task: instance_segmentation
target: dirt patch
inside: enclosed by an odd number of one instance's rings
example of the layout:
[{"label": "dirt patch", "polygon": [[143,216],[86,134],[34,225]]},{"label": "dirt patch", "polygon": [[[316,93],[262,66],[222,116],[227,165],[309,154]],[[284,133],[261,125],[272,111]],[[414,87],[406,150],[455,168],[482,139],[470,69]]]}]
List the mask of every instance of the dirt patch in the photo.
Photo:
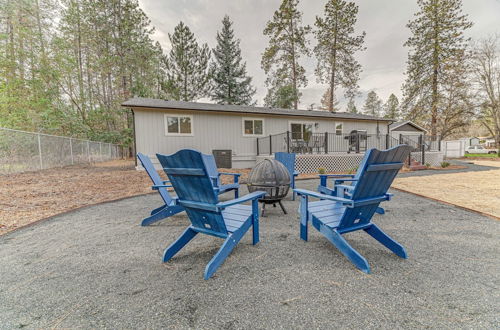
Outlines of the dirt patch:
[{"label": "dirt patch", "polygon": [[[490,162],[498,164],[499,170],[454,173],[402,178],[397,178],[393,184],[393,187],[455,205],[463,207],[500,218],[500,163],[496,162]],[[486,162],[475,162],[479,165],[494,166]]]},{"label": "dirt patch", "polygon": [[[145,172],[135,170],[134,160],[118,160],[85,166],[81,165],[40,171],[6,175],[0,175],[0,235],[33,222],[84,206],[149,193],[155,193],[150,189],[151,181]],[[414,189],[412,181],[403,181],[398,184],[405,190],[419,192],[424,190],[425,184],[416,185]],[[241,173],[240,182],[246,183],[250,169],[220,169],[221,172]],[[298,179],[305,179],[318,178],[318,173],[300,174]],[[223,183],[231,183],[234,177],[224,175],[222,179]],[[428,178],[430,187],[434,181],[438,174]],[[490,206],[496,214],[500,213],[494,206]],[[407,178],[415,180],[424,180],[420,178]],[[493,185],[489,179],[485,179],[485,184],[489,182]],[[164,172],[159,172],[161,176],[165,178]],[[486,194],[481,196],[482,200],[486,199]],[[463,195],[468,196],[469,191]],[[451,165],[448,169],[454,169]],[[490,197],[496,195],[490,193]],[[461,179],[464,174],[460,174]],[[500,187],[497,182],[496,186]]]}]

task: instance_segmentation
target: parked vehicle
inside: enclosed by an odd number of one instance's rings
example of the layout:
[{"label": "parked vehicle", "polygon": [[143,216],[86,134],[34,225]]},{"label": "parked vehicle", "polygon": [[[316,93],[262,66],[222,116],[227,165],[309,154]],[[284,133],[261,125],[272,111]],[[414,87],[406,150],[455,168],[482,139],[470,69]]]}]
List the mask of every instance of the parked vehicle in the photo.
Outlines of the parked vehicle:
[{"label": "parked vehicle", "polygon": [[494,154],[498,152],[498,149],[488,149],[483,146],[479,145],[473,145],[475,146],[470,146],[465,149],[465,154]]}]

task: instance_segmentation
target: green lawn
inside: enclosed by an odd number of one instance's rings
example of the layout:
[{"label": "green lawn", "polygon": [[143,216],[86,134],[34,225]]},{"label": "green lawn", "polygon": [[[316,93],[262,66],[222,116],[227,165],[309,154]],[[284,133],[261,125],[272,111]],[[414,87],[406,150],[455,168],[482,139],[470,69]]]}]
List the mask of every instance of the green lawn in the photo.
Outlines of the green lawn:
[{"label": "green lawn", "polygon": [[495,158],[499,156],[496,154],[466,154],[463,156],[468,157],[480,157],[491,158]]}]

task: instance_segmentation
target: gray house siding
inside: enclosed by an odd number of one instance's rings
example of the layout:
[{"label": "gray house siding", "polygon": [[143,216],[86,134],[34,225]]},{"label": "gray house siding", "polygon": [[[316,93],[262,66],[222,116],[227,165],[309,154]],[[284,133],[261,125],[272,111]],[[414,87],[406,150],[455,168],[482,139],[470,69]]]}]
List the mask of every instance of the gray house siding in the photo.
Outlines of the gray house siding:
[{"label": "gray house siding", "polygon": [[[243,135],[243,118],[253,118],[264,119],[264,136],[271,134],[277,134],[285,132],[289,129],[290,122],[306,122],[317,123],[314,131],[319,133],[328,132],[335,132],[336,123],[343,123],[343,133],[347,134],[352,130],[367,130],[367,134],[377,134],[377,121],[361,121],[314,117],[298,117],[255,114],[244,114],[220,112],[213,112],[161,109],[134,108],[136,143],[137,152],[141,152],[150,156],[156,165],[155,153],[170,154],[184,148],[190,148],[199,150],[205,153],[210,153],[215,149],[230,149],[233,153],[233,168],[248,168],[254,166],[256,159],[256,137],[248,137]],[[165,134],[165,114],[191,115],[193,135],[189,136],[170,136]],[[378,122],[379,134],[387,134],[388,127],[386,122]]]}]

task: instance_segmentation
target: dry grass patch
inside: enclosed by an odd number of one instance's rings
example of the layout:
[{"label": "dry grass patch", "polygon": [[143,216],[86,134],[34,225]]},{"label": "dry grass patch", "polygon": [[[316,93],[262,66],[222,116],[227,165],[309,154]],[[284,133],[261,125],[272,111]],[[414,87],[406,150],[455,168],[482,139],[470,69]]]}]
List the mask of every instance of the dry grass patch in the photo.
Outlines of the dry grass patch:
[{"label": "dry grass patch", "polygon": [[492,166],[499,167],[498,170],[441,174],[425,176],[401,178],[397,178],[393,184],[393,187],[442,201],[452,204],[470,209],[500,218],[500,162],[477,161],[478,165]]}]

